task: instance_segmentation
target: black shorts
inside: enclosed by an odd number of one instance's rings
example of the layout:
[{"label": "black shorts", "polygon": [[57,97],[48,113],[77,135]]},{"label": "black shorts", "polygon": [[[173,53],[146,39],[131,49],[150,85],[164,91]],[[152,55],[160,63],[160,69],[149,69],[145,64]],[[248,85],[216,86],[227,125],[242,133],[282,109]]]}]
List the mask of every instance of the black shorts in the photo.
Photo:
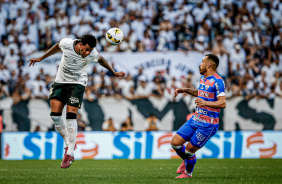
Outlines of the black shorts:
[{"label": "black shorts", "polygon": [[74,84],[58,83],[54,83],[51,88],[50,90],[50,94],[49,99],[56,99],[60,101],[65,105],[66,104],[70,106],[76,107],[80,108],[82,103],[84,93],[85,89],[85,86],[78,84]]}]

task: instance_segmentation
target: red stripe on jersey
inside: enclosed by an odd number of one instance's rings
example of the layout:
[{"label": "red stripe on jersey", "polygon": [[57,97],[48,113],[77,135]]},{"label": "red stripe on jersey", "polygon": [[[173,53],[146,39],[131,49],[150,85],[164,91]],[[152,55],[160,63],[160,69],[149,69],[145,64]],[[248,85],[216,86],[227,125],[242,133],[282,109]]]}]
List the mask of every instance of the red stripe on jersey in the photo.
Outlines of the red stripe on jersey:
[{"label": "red stripe on jersey", "polygon": [[[202,106],[199,108],[205,109],[209,111],[216,112],[220,113],[221,109],[217,109],[206,106]],[[197,107],[198,107],[198,106],[197,105]]]},{"label": "red stripe on jersey", "polygon": [[215,93],[205,91],[201,90],[198,90],[198,96],[204,97],[205,98],[214,99],[215,95]]},{"label": "red stripe on jersey", "polygon": [[216,79],[222,79],[217,73],[213,75]]},{"label": "red stripe on jersey", "polygon": [[207,81],[206,79],[205,84],[212,87],[214,85],[215,81],[211,82],[208,80]]}]

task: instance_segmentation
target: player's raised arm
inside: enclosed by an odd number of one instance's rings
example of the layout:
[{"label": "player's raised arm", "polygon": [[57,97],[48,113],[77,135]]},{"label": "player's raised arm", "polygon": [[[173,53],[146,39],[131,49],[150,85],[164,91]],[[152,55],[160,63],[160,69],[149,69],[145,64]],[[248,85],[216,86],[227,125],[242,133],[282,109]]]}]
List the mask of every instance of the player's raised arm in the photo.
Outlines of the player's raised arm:
[{"label": "player's raised arm", "polygon": [[38,58],[33,58],[28,60],[27,62],[31,61],[30,62],[29,66],[30,66],[32,65],[33,67],[36,62],[40,62],[44,59],[50,56],[55,54],[60,51],[61,51],[60,46],[59,48],[59,43],[56,44],[50,49],[42,56]]},{"label": "player's raised arm", "polygon": [[110,71],[117,77],[123,77],[127,74],[126,73],[121,71],[122,72],[115,72],[114,70],[109,64],[106,60],[105,58],[100,55],[98,61],[99,64],[104,67]]},{"label": "player's raised arm", "polygon": [[174,93],[174,97],[175,97],[179,94],[177,93],[187,93],[193,96],[197,97],[198,95],[198,90],[197,89],[189,88],[177,88]]}]

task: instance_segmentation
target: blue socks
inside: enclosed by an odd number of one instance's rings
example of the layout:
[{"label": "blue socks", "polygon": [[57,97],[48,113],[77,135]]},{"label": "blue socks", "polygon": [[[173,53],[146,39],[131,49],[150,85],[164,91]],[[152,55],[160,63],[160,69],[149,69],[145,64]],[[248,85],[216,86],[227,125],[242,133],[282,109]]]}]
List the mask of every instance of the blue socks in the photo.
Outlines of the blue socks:
[{"label": "blue socks", "polygon": [[176,152],[184,161],[186,167],[186,171],[190,173],[193,172],[194,165],[196,164],[196,155],[193,153],[191,153],[187,151],[185,146],[183,145],[181,146],[172,146],[172,147]]},{"label": "blue socks", "polygon": [[172,146],[172,147],[180,157],[184,160],[188,157],[187,156],[185,153],[186,148],[183,144],[182,146]]},{"label": "blue socks", "polygon": [[196,164],[196,156],[195,153],[193,157],[189,157],[184,160],[186,168],[186,171],[190,173],[193,172],[194,165]]}]

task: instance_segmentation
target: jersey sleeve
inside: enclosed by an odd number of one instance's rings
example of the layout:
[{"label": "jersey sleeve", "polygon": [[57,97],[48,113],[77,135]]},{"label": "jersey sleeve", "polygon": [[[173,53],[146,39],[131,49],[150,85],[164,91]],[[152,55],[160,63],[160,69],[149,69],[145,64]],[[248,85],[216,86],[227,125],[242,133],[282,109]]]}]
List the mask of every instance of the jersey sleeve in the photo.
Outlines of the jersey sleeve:
[{"label": "jersey sleeve", "polygon": [[99,58],[99,54],[97,50],[94,48],[92,52],[93,54],[92,53],[93,57],[93,58],[92,62],[96,62],[97,63]]},{"label": "jersey sleeve", "polygon": [[65,51],[63,50],[67,48],[70,47],[73,42],[73,40],[69,38],[66,38],[62,39],[59,43],[59,48],[63,51]]},{"label": "jersey sleeve", "polygon": [[225,85],[223,80],[222,79],[218,79],[218,81],[217,79],[215,83],[216,97],[225,96]]}]

